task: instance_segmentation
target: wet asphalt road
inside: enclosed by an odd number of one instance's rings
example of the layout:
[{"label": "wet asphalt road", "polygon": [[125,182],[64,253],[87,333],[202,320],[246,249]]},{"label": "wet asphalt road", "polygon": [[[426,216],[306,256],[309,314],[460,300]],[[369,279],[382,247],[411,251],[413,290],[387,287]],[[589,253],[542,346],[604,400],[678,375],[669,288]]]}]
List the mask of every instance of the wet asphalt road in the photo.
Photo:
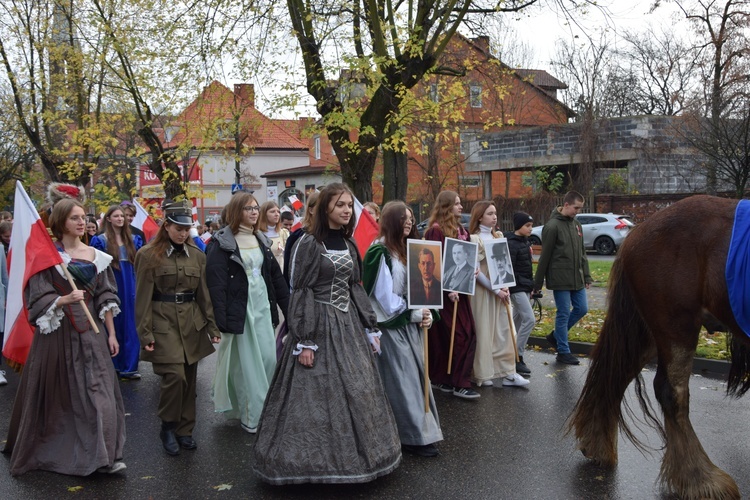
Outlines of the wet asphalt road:
[{"label": "wet asphalt road", "polygon": [[[0,499],[94,498],[107,499],[240,498],[368,498],[559,499],[639,499],[662,498],[656,480],[661,451],[644,456],[629,443],[620,438],[620,463],[613,472],[591,466],[575,448],[573,439],[560,431],[581,389],[588,363],[584,358],[580,366],[558,365],[550,351],[529,351],[525,357],[533,372],[529,389],[491,387],[479,389],[483,398],[472,403],[439,392],[436,397],[445,440],[440,444],[441,456],[429,460],[407,455],[396,472],[368,484],[358,485],[274,487],[262,484],[252,473],[252,448],[255,437],[241,430],[237,421],[228,421],[214,412],[209,394],[216,355],[202,361],[199,370],[198,422],[194,435],[200,447],[195,452],[183,451],[177,458],[165,455],[158,438],[159,424],[157,417],[158,380],[147,363],[141,363],[142,381],[121,383],[127,414],[126,472],[113,476],[94,475],[84,478],[34,471],[13,479],[8,472],[9,456],[0,455]],[[691,415],[694,427],[710,457],[736,480],[745,499],[750,496],[750,420],[750,398],[735,400],[725,398],[721,379],[695,375],[691,380]],[[5,439],[10,409],[19,377],[10,373],[8,386],[0,387],[0,438]],[[645,441],[656,449],[660,445],[654,431],[645,428]],[[650,369],[643,373],[649,387],[655,373]],[[77,492],[68,489],[81,486]]]}]

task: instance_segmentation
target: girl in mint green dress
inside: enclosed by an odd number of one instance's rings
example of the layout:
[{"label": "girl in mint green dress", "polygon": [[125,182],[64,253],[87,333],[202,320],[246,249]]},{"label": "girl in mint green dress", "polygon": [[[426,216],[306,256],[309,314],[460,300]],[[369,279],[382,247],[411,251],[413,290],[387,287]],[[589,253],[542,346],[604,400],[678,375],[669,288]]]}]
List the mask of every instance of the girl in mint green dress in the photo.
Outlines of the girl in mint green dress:
[{"label": "girl in mint green dress", "polygon": [[275,327],[278,323],[277,303],[285,314],[288,302],[289,288],[279,266],[270,249],[270,243],[264,235],[255,231],[258,215],[258,203],[250,193],[236,193],[226,208],[227,226],[214,234],[207,249],[207,280],[218,327],[222,334],[212,392],[215,410],[226,414],[228,418],[239,419],[242,429],[251,433],[255,432],[276,365]]}]

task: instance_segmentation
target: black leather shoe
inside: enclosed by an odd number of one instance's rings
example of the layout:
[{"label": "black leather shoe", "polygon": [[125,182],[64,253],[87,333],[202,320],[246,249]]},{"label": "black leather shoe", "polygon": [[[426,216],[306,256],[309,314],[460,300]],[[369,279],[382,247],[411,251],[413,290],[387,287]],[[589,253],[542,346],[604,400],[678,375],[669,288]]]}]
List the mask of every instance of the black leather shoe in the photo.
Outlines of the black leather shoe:
[{"label": "black leather shoe", "polygon": [[435,444],[421,445],[409,445],[403,444],[402,447],[403,451],[419,456],[426,457],[434,457],[439,455],[439,451]]},{"label": "black leather shoe", "polygon": [[175,433],[176,424],[163,422],[161,428],[160,437],[164,448],[167,453],[172,456],[175,456],[179,454],[180,448]]},{"label": "black leather shoe", "polygon": [[573,365],[579,365],[580,363],[579,359],[575,356],[570,353],[558,353],[556,358],[557,362]]},{"label": "black leather shoe", "polygon": [[557,344],[556,340],[554,336],[554,331],[553,331],[545,337],[548,342],[554,350],[557,350]]},{"label": "black leather shoe", "polygon": [[176,436],[177,441],[182,449],[193,450],[197,449],[197,444],[194,439],[190,436]]}]

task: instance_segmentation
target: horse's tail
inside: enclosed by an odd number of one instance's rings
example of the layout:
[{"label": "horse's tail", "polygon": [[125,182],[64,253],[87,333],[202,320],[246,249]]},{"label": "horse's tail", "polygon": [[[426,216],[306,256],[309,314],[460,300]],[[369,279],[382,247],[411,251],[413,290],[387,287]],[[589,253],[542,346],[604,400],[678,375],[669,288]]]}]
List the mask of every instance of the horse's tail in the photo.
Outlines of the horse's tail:
[{"label": "horse's tail", "polygon": [[730,346],[731,360],[730,371],[728,377],[727,394],[738,398],[744,395],[750,388],[750,342],[746,334],[741,331],[738,333],[732,330],[731,335],[731,348]]},{"label": "horse's tail", "polygon": [[[622,408],[624,393],[632,380],[636,379],[636,392],[641,407],[648,421],[663,434],[663,429],[659,421],[654,416],[640,373],[643,367],[656,354],[655,345],[650,328],[646,324],[633,300],[633,293],[627,274],[624,269],[626,261],[621,254],[615,261],[609,279],[609,293],[607,314],[596,344],[590,355],[590,365],[584,387],[568,423],[568,431],[574,431],[579,447],[585,455],[602,465],[614,465],[617,460],[617,430],[619,426],[627,437],[639,448],[646,450],[625,422]],[[625,410],[628,415],[634,415],[625,400]]]}]

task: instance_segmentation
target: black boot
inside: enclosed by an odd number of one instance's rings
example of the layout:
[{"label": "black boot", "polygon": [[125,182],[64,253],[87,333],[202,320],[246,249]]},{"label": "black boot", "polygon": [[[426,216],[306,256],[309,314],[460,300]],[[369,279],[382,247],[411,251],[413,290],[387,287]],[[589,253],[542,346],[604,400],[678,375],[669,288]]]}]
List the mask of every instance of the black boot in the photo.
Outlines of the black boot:
[{"label": "black boot", "polygon": [[176,424],[169,422],[162,422],[160,437],[164,448],[167,453],[172,456],[177,456],[181,450],[175,435]]}]

